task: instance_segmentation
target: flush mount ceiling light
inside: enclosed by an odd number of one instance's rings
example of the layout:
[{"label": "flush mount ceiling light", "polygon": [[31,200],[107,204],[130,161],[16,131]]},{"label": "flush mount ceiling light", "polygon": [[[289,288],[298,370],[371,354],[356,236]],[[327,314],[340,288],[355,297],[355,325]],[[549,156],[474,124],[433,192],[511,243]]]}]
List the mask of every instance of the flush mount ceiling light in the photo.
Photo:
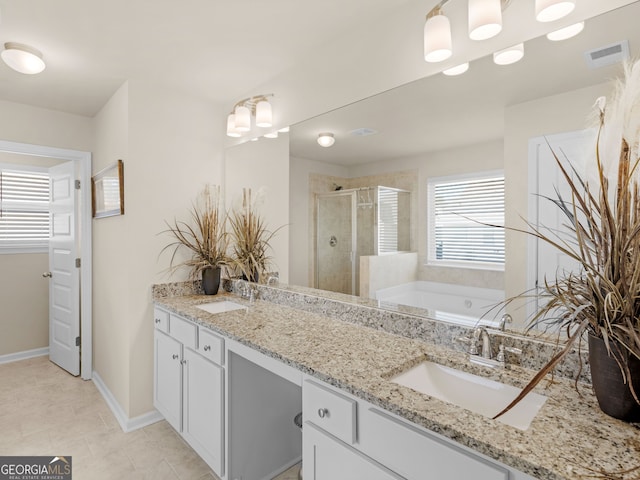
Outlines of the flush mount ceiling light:
[{"label": "flush mount ceiling light", "polygon": [[524,44],[520,43],[511,47],[498,51],[493,54],[494,63],[498,65],[507,65],[515,63],[524,57]]},{"label": "flush mount ceiling light", "polygon": [[549,22],[557,20],[564,17],[573,11],[575,7],[575,0],[535,0],[535,16],[538,21],[543,22]]},{"label": "flush mount ceiling light", "polygon": [[585,24],[583,21],[578,23],[574,24],[552,32],[548,33],[546,36],[549,40],[554,41],[560,41],[568,39],[573,37],[579,34],[584,28]]},{"label": "flush mount ceiling light", "polygon": [[274,94],[263,94],[244,99],[236,103],[232,111],[227,118],[227,135],[231,137],[240,137],[244,133],[251,131],[251,117],[255,115],[255,123],[257,127],[264,128],[268,128],[272,126],[272,107],[268,100]]},{"label": "flush mount ceiling light", "polygon": [[335,142],[334,134],[332,133],[327,132],[325,133],[320,133],[317,140],[318,144],[323,147],[331,147]]},{"label": "flush mount ceiling light", "polygon": [[433,63],[443,61],[449,58],[453,54],[452,45],[451,28],[449,19],[442,13],[439,7],[436,7],[428,14],[424,28],[424,55],[425,61]]},{"label": "flush mount ceiling light", "polygon": [[27,45],[13,42],[8,42],[4,44],[4,49],[0,55],[5,63],[11,68],[19,73],[28,74],[38,74],[44,70],[46,66],[44,62],[42,53],[36,49]]},{"label": "flush mount ceiling light", "polygon": [[444,75],[451,76],[455,76],[460,75],[468,71],[469,67],[469,63],[468,62],[445,70],[442,72]]}]

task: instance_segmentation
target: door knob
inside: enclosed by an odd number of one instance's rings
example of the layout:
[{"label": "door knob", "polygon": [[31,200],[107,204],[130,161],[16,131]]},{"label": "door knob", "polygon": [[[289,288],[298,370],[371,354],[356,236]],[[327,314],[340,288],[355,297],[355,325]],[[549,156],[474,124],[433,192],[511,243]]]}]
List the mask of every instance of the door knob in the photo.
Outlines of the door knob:
[{"label": "door knob", "polygon": [[52,273],[50,272],[44,272],[42,275],[42,277],[46,278],[50,278],[52,277]]}]

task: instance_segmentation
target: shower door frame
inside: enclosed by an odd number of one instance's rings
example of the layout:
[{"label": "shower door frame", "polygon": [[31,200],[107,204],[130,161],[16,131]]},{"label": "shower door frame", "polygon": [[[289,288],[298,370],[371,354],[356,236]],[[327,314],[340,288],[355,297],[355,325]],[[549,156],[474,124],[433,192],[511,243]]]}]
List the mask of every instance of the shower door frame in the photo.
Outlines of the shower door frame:
[{"label": "shower door frame", "polygon": [[315,254],[315,283],[314,288],[318,288],[320,283],[319,260],[320,224],[320,200],[323,198],[335,198],[341,196],[351,196],[351,249],[350,253],[351,271],[351,291],[350,295],[356,295],[356,259],[358,258],[357,245],[357,191],[360,189],[351,189],[322,194],[316,194],[316,231]]}]

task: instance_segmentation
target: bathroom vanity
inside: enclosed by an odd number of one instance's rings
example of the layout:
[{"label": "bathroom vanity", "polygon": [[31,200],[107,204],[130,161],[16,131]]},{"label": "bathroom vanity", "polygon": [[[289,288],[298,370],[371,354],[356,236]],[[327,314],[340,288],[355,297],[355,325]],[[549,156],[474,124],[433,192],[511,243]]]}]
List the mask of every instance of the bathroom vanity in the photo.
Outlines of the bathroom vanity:
[{"label": "bathroom vanity", "polygon": [[[154,403],[157,409],[223,480],[268,480],[302,459],[305,480],[436,479],[574,479],[598,470],[618,471],[636,464],[640,455],[637,429],[601,414],[589,389],[583,388],[580,397],[570,381],[560,379],[548,388],[536,390],[548,398],[525,431],[392,382],[393,376],[427,360],[521,387],[534,373],[515,366],[508,369],[493,369],[469,364],[464,353],[261,299],[250,302],[228,293],[213,297],[201,295],[155,296],[155,362]],[[225,301],[236,306],[213,314],[197,306]],[[299,411],[304,412],[302,433],[292,420]],[[349,310],[358,306],[343,305]]]}]

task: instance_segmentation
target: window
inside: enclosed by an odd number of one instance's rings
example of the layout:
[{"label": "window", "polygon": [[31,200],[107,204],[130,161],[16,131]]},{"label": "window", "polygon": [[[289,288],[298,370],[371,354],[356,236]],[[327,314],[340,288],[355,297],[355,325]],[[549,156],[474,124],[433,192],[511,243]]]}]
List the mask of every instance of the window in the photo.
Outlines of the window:
[{"label": "window", "polygon": [[46,252],[48,248],[48,242],[50,234],[49,205],[49,176],[45,169],[32,167],[0,166],[0,253]]},{"label": "window", "polygon": [[471,176],[467,175],[463,176],[432,179],[428,185],[429,226],[428,239],[428,264],[495,269],[504,269],[505,240],[504,229],[485,225],[487,224],[504,226],[504,176],[502,172],[490,172]]}]

